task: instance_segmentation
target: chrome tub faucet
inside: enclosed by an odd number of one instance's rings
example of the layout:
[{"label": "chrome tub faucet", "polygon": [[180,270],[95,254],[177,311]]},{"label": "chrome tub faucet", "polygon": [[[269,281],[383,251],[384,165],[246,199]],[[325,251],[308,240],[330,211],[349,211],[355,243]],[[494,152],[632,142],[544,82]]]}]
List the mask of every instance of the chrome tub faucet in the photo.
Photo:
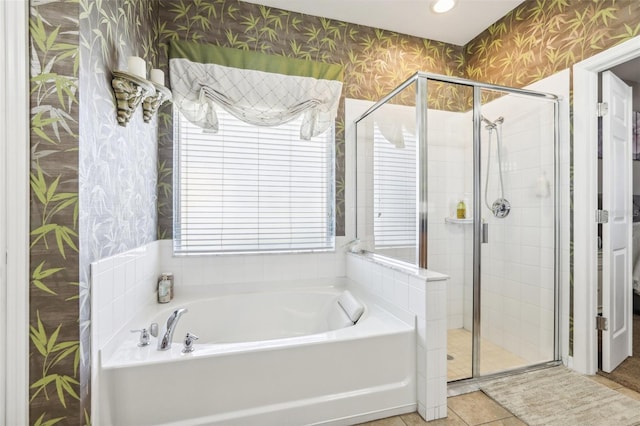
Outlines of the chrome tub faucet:
[{"label": "chrome tub faucet", "polygon": [[166,350],[170,349],[174,332],[178,322],[180,318],[183,314],[189,311],[185,308],[175,309],[167,319],[166,324],[159,335],[157,350]]}]

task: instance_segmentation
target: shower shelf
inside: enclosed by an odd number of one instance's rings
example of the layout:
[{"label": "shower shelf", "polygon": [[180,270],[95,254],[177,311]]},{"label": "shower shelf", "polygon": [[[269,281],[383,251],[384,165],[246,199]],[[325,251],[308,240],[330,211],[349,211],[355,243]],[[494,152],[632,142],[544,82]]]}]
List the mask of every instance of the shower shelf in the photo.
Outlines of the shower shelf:
[{"label": "shower shelf", "polygon": [[468,218],[462,219],[447,217],[445,219],[445,223],[460,224],[472,224],[473,222],[473,218]]}]

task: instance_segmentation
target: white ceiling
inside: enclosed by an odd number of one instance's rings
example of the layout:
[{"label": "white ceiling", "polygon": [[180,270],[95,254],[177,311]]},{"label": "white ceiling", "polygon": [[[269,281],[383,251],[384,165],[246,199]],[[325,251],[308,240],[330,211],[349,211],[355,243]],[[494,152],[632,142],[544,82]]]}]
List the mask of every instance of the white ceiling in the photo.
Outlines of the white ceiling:
[{"label": "white ceiling", "polygon": [[249,2],[286,10],[363,25],[448,43],[463,46],[511,10],[525,0],[457,0],[458,5],[451,11],[444,14],[435,14],[430,7],[434,0],[243,0]]}]

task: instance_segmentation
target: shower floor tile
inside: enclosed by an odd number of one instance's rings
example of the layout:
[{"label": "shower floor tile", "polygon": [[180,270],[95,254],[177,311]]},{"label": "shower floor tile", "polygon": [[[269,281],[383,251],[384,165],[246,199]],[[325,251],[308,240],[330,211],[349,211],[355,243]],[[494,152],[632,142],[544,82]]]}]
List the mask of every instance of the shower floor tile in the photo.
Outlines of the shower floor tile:
[{"label": "shower floor tile", "polygon": [[[472,377],[472,333],[468,330],[460,328],[448,330],[447,339],[448,357],[447,366],[448,370],[447,373],[448,381],[453,381]],[[481,351],[480,358],[480,368],[481,374],[488,374],[503,371],[528,365],[527,361],[503,348],[492,343],[482,338],[480,344]]]}]

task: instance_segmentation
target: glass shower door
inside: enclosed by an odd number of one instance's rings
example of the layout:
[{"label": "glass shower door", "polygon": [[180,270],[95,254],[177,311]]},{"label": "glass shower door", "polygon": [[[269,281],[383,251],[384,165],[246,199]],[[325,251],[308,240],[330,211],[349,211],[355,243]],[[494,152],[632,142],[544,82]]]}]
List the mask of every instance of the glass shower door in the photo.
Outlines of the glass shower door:
[{"label": "glass shower door", "polygon": [[483,230],[480,248],[480,263],[479,314],[480,330],[478,342],[478,375],[482,376],[554,360],[555,356],[555,204],[555,104],[546,100],[492,90],[481,90],[480,163],[480,205]]},{"label": "glass shower door", "polygon": [[447,284],[447,371],[448,381],[472,378],[473,352],[473,184],[474,180],[473,161],[473,120],[470,111],[473,105],[473,86],[456,83],[427,80],[427,168],[428,204],[427,263],[429,269],[446,274],[449,278]]}]

